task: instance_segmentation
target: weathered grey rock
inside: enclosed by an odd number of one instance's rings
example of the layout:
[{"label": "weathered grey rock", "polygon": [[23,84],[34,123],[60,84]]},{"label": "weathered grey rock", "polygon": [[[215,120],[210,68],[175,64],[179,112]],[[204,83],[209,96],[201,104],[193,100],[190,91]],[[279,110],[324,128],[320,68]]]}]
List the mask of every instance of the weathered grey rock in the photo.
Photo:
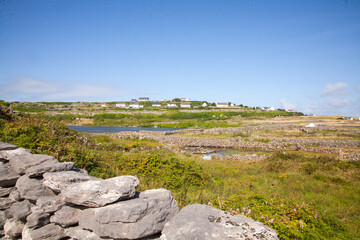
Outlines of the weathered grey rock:
[{"label": "weathered grey rock", "polygon": [[13,188],[13,189],[9,195],[8,198],[14,201],[18,201],[25,200],[20,196],[20,192],[15,188]]},{"label": "weathered grey rock", "polygon": [[9,215],[15,220],[24,220],[27,216],[31,214],[31,207],[35,205],[31,204],[28,200],[26,200],[21,202],[16,202],[12,204],[9,210]]},{"label": "weathered grey rock", "polygon": [[99,236],[94,233],[83,229],[79,227],[71,227],[73,228],[69,228],[65,229],[65,233],[70,239],[77,240],[101,240],[101,238]]},{"label": "weathered grey rock", "polygon": [[0,230],[2,230],[6,220],[5,212],[4,211],[0,211]]},{"label": "weathered grey rock", "polygon": [[36,154],[24,154],[22,155],[18,155],[11,157],[9,162],[14,171],[20,175],[25,174],[26,170],[31,167],[34,166],[47,162],[48,163],[58,163],[58,160],[54,157],[48,155]]},{"label": "weathered grey rock", "polygon": [[45,197],[41,197],[36,201],[36,205],[40,208],[45,212],[50,213],[54,212],[58,210],[65,204],[59,196],[47,196]]},{"label": "weathered grey rock", "polygon": [[81,212],[79,216],[79,226],[85,229],[89,229],[101,237],[105,237],[125,239],[136,239],[154,235],[155,234],[161,232],[166,222],[172,218],[178,211],[178,206],[170,191],[163,189],[156,189],[154,190],[150,190],[140,194],[139,198],[123,201],[100,208],[86,209]]},{"label": "weathered grey rock", "polygon": [[10,143],[0,142],[0,151],[9,150],[13,150],[17,148],[17,147],[16,145],[8,144]]},{"label": "weathered grey rock", "polygon": [[0,161],[4,162],[8,162],[9,161],[14,157],[24,155],[31,155],[31,151],[23,148],[19,148],[12,150],[8,150],[0,151]]},{"label": "weathered grey rock", "polygon": [[45,172],[55,172],[68,171],[72,169],[75,165],[75,163],[73,162],[66,162],[54,163],[44,162],[44,163],[37,165],[31,167],[26,170],[26,175],[30,177],[38,177],[42,176]]},{"label": "weathered grey rock", "polygon": [[31,209],[32,213],[26,218],[26,226],[29,228],[38,228],[43,226],[49,223],[50,221],[50,215],[49,213],[45,213],[42,209],[36,206]]},{"label": "weathered grey rock", "polygon": [[90,207],[100,207],[121,200],[132,198],[135,194],[135,188],[139,185],[139,181],[136,177],[132,176],[121,176],[103,180],[94,180],[72,184],[62,190],[60,196],[68,203]]},{"label": "weathered grey rock", "polygon": [[7,219],[4,226],[4,231],[7,236],[12,239],[17,237],[21,236],[24,225],[21,221],[17,221],[13,219]]},{"label": "weathered grey rock", "polygon": [[0,186],[0,197],[5,197],[9,196],[11,192],[14,188],[10,187],[11,188],[1,188]]},{"label": "weathered grey rock", "polygon": [[9,208],[14,202],[12,199],[8,198],[0,198],[0,210],[4,210]]},{"label": "weathered grey rock", "polygon": [[255,221],[242,215],[233,215],[206,205],[195,204],[187,206],[180,211],[180,213],[167,223],[163,229],[161,239],[164,240],[185,240],[196,239],[200,240],[237,239],[246,239],[250,240],[257,239],[278,239],[276,231],[263,224]]},{"label": "weathered grey rock", "polygon": [[39,198],[45,196],[54,196],[55,194],[49,189],[44,186],[43,185],[41,180],[38,180],[29,178],[25,175],[21,177],[20,177],[16,183],[16,187],[19,192],[21,197],[30,200],[35,201]]},{"label": "weathered grey rock", "polygon": [[88,181],[91,180],[98,180],[97,178],[89,176],[80,172],[72,171],[66,171],[62,172],[58,172],[44,173],[43,176],[44,180],[43,184],[54,191],[59,192],[63,189],[70,185],[75,183]]},{"label": "weathered grey rock", "polygon": [[10,187],[15,186],[17,180],[20,176],[20,175],[13,171],[8,164],[3,164],[5,163],[0,162],[0,187]]},{"label": "weathered grey rock", "polygon": [[73,208],[68,206],[64,206],[52,216],[51,215],[50,222],[53,223],[57,224],[63,227],[67,227],[72,226],[78,224],[79,220],[79,215],[81,211],[80,209]]},{"label": "weathered grey rock", "polygon": [[64,230],[60,227],[56,225],[52,224],[49,224],[37,229],[31,229],[26,226],[25,227],[22,233],[22,240],[40,240],[44,239],[48,240],[49,239],[54,240],[58,240],[66,237]]}]

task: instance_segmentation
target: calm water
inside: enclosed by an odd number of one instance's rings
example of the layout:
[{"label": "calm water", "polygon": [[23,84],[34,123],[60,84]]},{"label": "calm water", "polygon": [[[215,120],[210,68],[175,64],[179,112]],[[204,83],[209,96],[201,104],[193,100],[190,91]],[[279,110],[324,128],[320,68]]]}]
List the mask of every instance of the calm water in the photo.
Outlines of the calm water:
[{"label": "calm water", "polygon": [[171,131],[180,129],[178,128],[152,128],[132,127],[117,127],[97,126],[69,126],[70,129],[72,129],[76,130],[80,132],[99,133],[106,133],[104,132],[112,133],[126,131],[132,131],[136,132],[143,131]]}]

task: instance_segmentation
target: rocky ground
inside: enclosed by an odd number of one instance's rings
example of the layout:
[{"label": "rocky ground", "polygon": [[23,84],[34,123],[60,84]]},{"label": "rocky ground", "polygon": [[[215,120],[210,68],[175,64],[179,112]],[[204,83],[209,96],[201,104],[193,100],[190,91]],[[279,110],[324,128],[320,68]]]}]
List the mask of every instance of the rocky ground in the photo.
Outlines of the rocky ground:
[{"label": "rocky ground", "polygon": [[196,239],[200,240],[217,239],[278,239],[276,232],[272,229],[243,215],[234,215],[206,205],[188,205],[180,211],[177,204],[170,191],[163,189],[153,189],[138,193],[135,188],[140,184],[138,179],[133,176],[120,176],[104,180],[89,176],[86,171],[75,168],[74,162],[60,162],[52,156],[37,154],[33,154],[28,150],[9,144],[0,142],[0,239],[22,239],[26,240],[45,239],[86,239],[90,240],[109,239],[150,239],[177,240]]}]

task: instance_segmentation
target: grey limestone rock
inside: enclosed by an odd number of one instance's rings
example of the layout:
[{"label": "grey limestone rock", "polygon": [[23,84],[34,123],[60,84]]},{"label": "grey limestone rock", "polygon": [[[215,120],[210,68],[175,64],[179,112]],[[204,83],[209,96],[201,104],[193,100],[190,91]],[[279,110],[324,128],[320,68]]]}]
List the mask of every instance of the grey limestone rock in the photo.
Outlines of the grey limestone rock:
[{"label": "grey limestone rock", "polygon": [[45,172],[55,172],[68,171],[72,169],[75,165],[75,163],[73,162],[63,162],[55,163],[49,162],[45,162],[38,165],[33,166],[31,167],[26,170],[26,175],[30,177],[38,177],[42,176]]},{"label": "grey limestone rock", "polygon": [[121,176],[103,180],[94,180],[72,184],[62,190],[60,195],[67,203],[89,207],[101,207],[114,202],[121,200],[132,198],[135,194],[135,188],[139,185],[139,181],[136,177],[132,176]]},{"label": "grey limestone rock", "polygon": [[11,157],[9,162],[11,167],[12,167],[15,172],[21,175],[25,174],[26,170],[31,167],[37,165],[47,162],[48,163],[58,163],[57,159],[54,157],[48,155],[36,154],[21,154],[23,155],[18,155]]},{"label": "grey limestone rock", "polygon": [[260,239],[264,239],[273,240],[278,239],[276,232],[269,227],[259,222],[253,220],[242,215],[233,215],[206,205],[193,204],[195,205],[189,205],[182,209],[179,214],[167,223],[163,229],[161,239],[164,240],[189,240],[196,239],[200,240],[237,239],[245,239],[249,240]]},{"label": "grey limestone rock", "polygon": [[4,210],[9,208],[14,202],[12,199],[8,198],[0,198],[0,210]]},{"label": "grey limestone rock", "polygon": [[83,229],[79,227],[71,227],[73,228],[69,228],[65,229],[65,232],[67,236],[71,239],[76,240],[101,240],[101,238],[99,236],[94,233]]},{"label": "grey limestone rock", "polygon": [[78,224],[79,220],[79,215],[81,211],[80,209],[73,208],[68,206],[64,206],[52,216],[51,215],[50,222],[53,223],[57,224],[63,227],[67,227],[72,226]]},{"label": "grey limestone rock", "polygon": [[13,150],[17,148],[17,147],[16,145],[8,144],[10,143],[0,142],[0,151],[9,150]]},{"label": "grey limestone rock", "polygon": [[11,188],[4,188],[0,187],[0,197],[5,197],[9,196],[11,192],[14,188],[10,187]]},{"label": "grey limestone rock", "polygon": [[0,230],[2,230],[6,220],[5,212],[4,211],[0,211]]},{"label": "grey limestone rock", "polygon": [[31,207],[34,205],[27,200],[25,200],[25,201],[13,203],[9,210],[9,215],[16,220],[24,220],[27,216],[31,214]]},{"label": "grey limestone rock", "polygon": [[44,196],[46,197],[41,197],[36,201],[36,205],[43,210],[43,211],[47,213],[51,213],[56,211],[58,210],[65,204],[59,196]]},{"label": "grey limestone rock", "polygon": [[23,228],[24,228],[24,224],[20,221],[19,221],[12,219],[6,219],[5,226],[4,224],[4,229],[5,235],[11,239],[21,236]]},{"label": "grey limestone rock", "polygon": [[89,229],[101,237],[105,237],[125,239],[136,239],[154,235],[161,232],[166,222],[170,220],[179,211],[175,199],[172,197],[171,192],[165,189],[156,189],[142,192],[138,198],[119,202],[114,204],[99,208],[86,209],[81,212],[79,216],[79,226],[85,229]]},{"label": "grey limestone rock", "polygon": [[33,179],[29,178],[25,175],[18,179],[17,184],[16,182],[16,187],[19,192],[21,197],[32,201],[36,201],[39,198],[45,196],[54,196],[55,194],[49,189],[44,186],[43,185],[41,180]]},{"label": "grey limestone rock", "polygon": [[20,176],[20,175],[13,171],[11,167],[7,164],[0,162],[0,187],[10,187],[15,186],[17,180]]},{"label": "grey limestone rock", "polygon": [[4,162],[8,162],[9,161],[13,158],[17,156],[27,155],[31,155],[31,151],[23,148],[19,148],[12,150],[8,150],[0,151],[0,161]]},{"label": "grey limestone rock", "polygon": [[56,172],[44,173],[43,176],[44,180],[43,184],[48,187],[54,191],[59,192],[63,189],[70,185],[75,183],[88,181],[91,180],[98,180],[97,178],[89,176],[80,172],[74,171],[64,171],[62,172]]},{"label": "grey limestone rock", "polygon": [[18,201],[25,200],[20,196],[20,192],[15,188],[13,188],[13,189],[10,193],[8,197],[10,199],[14,201]]},{"label": "grey limestone rock", "polygon": [[53,224],[49,224],[37,229],[33,229],[29,228],[26,225],[22,233],[22,240],[46,240],[50,239],[53,240],[57,240],[62,239],[66,237],[65,231],[59,226]]},{"label": "grey limestone rock", "polygon": [[37,206],[36,206],[31,209],[32,213],[26,218],[26,227],[33,229],[41,227],[49,223],[50,221],[50,214],[45,212]]}]

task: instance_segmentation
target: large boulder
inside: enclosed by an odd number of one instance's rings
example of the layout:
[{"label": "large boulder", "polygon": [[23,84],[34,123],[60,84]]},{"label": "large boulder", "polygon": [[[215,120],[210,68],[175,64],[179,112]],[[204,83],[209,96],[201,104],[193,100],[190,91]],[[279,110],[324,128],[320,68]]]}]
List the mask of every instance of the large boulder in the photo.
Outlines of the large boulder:
[{"label": "large boulder", "polygon": [[57,240],[62,239],[66,237],[65,231],[60,227],[56,225],[52,224],[49,224],[37,229],[31,229],[26,226],[24,228],[22,232],[22,240],[46,240],[50,239],[53,240]]},{"label": "large boulder", "polygon": [[55,172],[68,171],[72,169],[75,165],[75,163],[73,162],[64,162],[54,163],[50,162],[45,162],[38,165],[33,166],[27,169],[26,171],[26,175],[32,178],[35,177],[40,177],[46,172]]},{"label": "large boulder", "polygon": [[135,188],[139,185],[139,181],[136,177],[132,176],[121,176],[103,180],[94,180],[72,184],[62,190],[60,195],[67,203],[89,207],[101,207],[114,202],[121,200],[128,199],[132,198],[135,194]]},{"label": "large boulder", "polygon": [[16,145],[8,144],[10,143],[0,142],[0,151],[9,150],[13,150],[17,148],[17,147]]},{"label": "large boulder", "polygon": [[166,222],[170,220],[174,215],[178,213],[178,206],[170,191],[163,189],[147,190],[140,194],[138,198],[120,202],[100,208],[95,208],[83,210],[80,214],[79,219],[79,226],[85,229],[89,229],[101,237],[106,237],[118,239],[137,239],[153,235],[161,232]]},{"label": "large boulder", "polygon": [[10,165],[14,170],[16,172],[21,175],[25,174],[26,170],[31,167],[37,165],[47,162],[48,163],[58,163],[58,160],[54,157],[48,155],[36,154],[21,154],[23,155],[18,155],[11,157],[10,162],[9,160]]},{"label": "large boulder", "polygon": [[13,171],[11,167],[4,163],[0,162],[0,187],[10,187],[15,186],[17,180],[20,176],[20,175]]},{"label": "large boulder", "polygon": [[92,180],[98,180],[97,178],[93,177],[90,176],[81,172],[75,171],[65,171],[63,172],[54,172],[44,173],[43,176],[44,180],[43,184],[49,188],[56,192],[58,192],[72,184]]},{"label": "large boulder", "polygon": [[25,155],[31,155],[31,151],[23,148],[19,148],[12,150],[8,150],[0,151],[0,161],[5,162],[6,162],[10,161],[13,157]]},{"label": "large boulder", "polygon": [[58,210],[65,204],[59,196],[44,196],[46,197],[41,197],[36,201],[36,205],[45,212],[47,213],[51,213],[56,211]]},{"label": "large boulder", "polygon": [[82,210],[74,208],[67,206],[65,206],[58,211],[50,218],[50,222],[53,223],[57,224],[63,227],[67,227],[75,225],[77,225],[79,221],[79,215],[81,211]]},{"label": "large boulder", "polygon": [[38,198],[46,196],[52,196],[56,195],[49,189],[44,186],[43,185],[41,180],[33,179],[29,178],[25,175],[18,179],[17,184],[16,182],[16,187],[19,192],[21,197],[25,199],[33,201],[37,201]]},{"label": "large boulder", "polygon": [[195,205],[189,205],[182,209],[179,214],[167,223],[163,229],[161,239],[164,240],[192,240],[190,239],[205,240],[232,239],[245,239],[249,240],[258,239],[264,239],[273,240],[278,239],[276,232],[269,227],[259,222],[253,220],[242,215],[233,215],[218,209],[205,205],[193,204]]}]

